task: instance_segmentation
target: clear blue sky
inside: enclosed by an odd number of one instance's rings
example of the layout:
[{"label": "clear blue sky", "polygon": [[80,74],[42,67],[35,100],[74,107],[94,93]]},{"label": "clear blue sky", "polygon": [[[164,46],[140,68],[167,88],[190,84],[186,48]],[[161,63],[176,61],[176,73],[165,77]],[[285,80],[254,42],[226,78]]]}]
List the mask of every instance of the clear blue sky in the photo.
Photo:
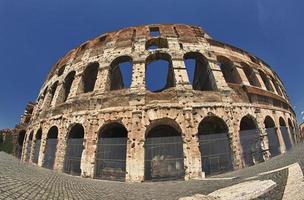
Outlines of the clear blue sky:
[{"label": "clear blue sky", "polygon": [[0,103],[0,128],[13,127],[18,122],[27,102],[31,100],[35,100],[50,68],[65,52],[85,41],[98,35],[125,27],[154,23],[183,23],[201,26],[215,39],[228,43],[246,50],[263,59],[278,73],[285,85],[299,119],[301,121],[301,113],[304,109],[304,64],[303,60],[304,54],[304,0],[287,1],[279,0],[187,0],[106,0],[43,0],[0,0],[0,7],[0,90],[1,94]]}]

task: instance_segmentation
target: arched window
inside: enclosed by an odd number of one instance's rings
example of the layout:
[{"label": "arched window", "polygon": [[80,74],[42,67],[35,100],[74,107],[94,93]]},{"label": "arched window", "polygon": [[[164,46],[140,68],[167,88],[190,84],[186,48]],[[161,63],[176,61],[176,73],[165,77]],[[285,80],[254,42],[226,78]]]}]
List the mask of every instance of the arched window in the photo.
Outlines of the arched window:
[{"label": "arched window", "polygon": [[52,105],[52,103],[56,90],[58,85],[58,81],[56,81],[51,87],[49,92],[51,93],[48,95],[46,101],[48,102],[46,102],[44,107],[47,108],[51,105]]},{"label": "arched window", "polygon": [[226,82],[229,83],[237,83],[237,84],[241,83],[241,79],[239,73],[238,75],[237,69],[233,66],[233,62],[231,61],[227,58],[222,56],[218,56],[217,59],[219,63],[220,67]]},{"label": "arched window", "polygon": [[37,132],[35,138],[35,143],[34,152],[33,163],[36,163],[37,165],[38,162],[40,150],[41,142],[42,132],[41,127]]},{"label": "arched window", "polygon": [[161,120],[158,120],[159,123],[151,128],[149,126],[146,133],[145,152],[145,180],[152,180],[175,179],[179,179],[184,177],[184,165],[183,144],[180,130],[178,130],[174,127],[168,124],[170,123],[162,123]]},{"label": "arched window", "polygon": [[270,82],[268,77],[267,76],[263,71],[259,70],[259,73],[263,81],[265,86],[267,87],[265,88],[269,91],[272,91],[273,93],[274,90]]},{"label": "arched window", "polygon": [[263,160],[260,137],[259,131],[253,118],[247,115],[242,118],[240,124],[240,132],[239,134],[241,147],[242,149],[242,153],[243,161],[245,166],[250,166],[255,164],[255,163],[263,161]]},{"label": "arched window", "polygon": [[25,162],[28,162],[30,158],[31,152],[32,143],[33,135],[33,131],[32,131],[29,136],[27,143],[26,153]]},{"label": "arched window", "polygon": [[18,140],[17,153],[17,157],[20,159],[22,155],[23,145],[26,132],[25,130],[21,130],[18,135]]},{"label": "arched window", "polygon": [[73,175],[81,175],[81,169],[80,167],[81,163],[81,159],[83,148],[84,129],[82,125],[80,124],[75,124],[73,126],[68,134],[67,144],[65,157],[64,168],[64,172]]},{"label": "arched window", "polygon": [[209,175],[221,173],[228,171],[232,169],[232,165],[230,143],[228,137],[228,128],[225,122],[221,119],[217,117],[213,116],[209,116],[204,118],[200,123],[198,128],[199,140],[201,156],[202,164],[202,168],[206,175]]},{"label": "arched window", "polygon": [[109,79],[110,77],[110,90],[118,90],[130,87],[132,79],[132,72],[133,62],[131,57],[127,56],[121,56],[117,58],[110,64]]},{"label": "arched window", "polygon": [[172,64],[171,57],[169,54],[156,52],[148,57],[146,60],[146,76],[145,74],[146,82],[146,88],[151,91],[154,92],[160,92],[171,87],[175,87],[175,81],[173,69]]},{"label": "arched window", "polygon": [[154,38],[150,39],[147,41],[145,46],[146,50],[153,50],[161,48],[168,48],[168,43],[166,39],[158,37],[159,38]]},{"label": "arched window", "polygon": [[97,77],[99,65],[97,62],[93,62],[95,63],[91,63],[87,66],[82,75],[82,80],[80,88],[81,92],[85,93],[90,92],[94,90],[95,84]]},{"label": "arched window", "polygon": [[201,53],[195,52],[189,52],[184,55],[184,60],[190,83],[192,83],[192,86],[194,90],[208,91],[215,90],[216,90],[216,86],[213,82],[211,76],[212,73],[207,60]]},{"label": "arched window", "polygon": [[126,150],[127,146],[128,132],[126,128],[122,124],[115,122],[106,125],[100,130],[98,140],[97,146],[96,161],[95,171],[96,171],[95,177],[100,179],[117,180],[124,181],[126,173]]},{"label": "arched window", "polygon": [[52,126],[49,130],[47,135],[46,142],[45,153],[44,160],[42,166],[49,169],[53,169],[55,161],[56,153],[57,149],[57,145],[58,129],[56,126]]},{"label": "arched window", "polygon": [[63,74],[66,66],[64,65],[60,67],[57,72],[57,75],[60,76]]},{"label": "arched window", "polygon": [[271,156],[273,157],[280,154],[280,145],[276,129],[275,124],[273,120],[270,116],[266,116],[265,121],[264,119],[264,124],[265,126],[268,139],[269,149]]},{"label": "arched window", "polygon": [[285,120],[281,117],[279,118],[280,128],[281,132],[283,137],[286,149],[287,150],[289,150],[292,146],[290,137],[288,129],[286,125],[286,124]]},{"label": "arched window", "polygon": [[252,86],[261,87],[261,86],[258,80],[254,71],[251,67],[244,63],[241,63],[243,70],[249,82]]},{"label": "arched window", "polygon": [[69,73],[65,78],[63,85],[62,91],[59,97],[58,96],[59,100],[59,103],[62,103],[66,101],[70,93],[71,87],[75,77],[75,71],[73,71]]}]

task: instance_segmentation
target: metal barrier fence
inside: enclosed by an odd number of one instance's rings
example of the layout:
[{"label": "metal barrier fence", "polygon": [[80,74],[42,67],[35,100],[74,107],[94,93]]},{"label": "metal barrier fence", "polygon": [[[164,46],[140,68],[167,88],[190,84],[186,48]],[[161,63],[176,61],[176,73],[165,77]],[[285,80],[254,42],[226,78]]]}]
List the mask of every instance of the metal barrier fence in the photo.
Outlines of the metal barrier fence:
[{"label": "metal barrier fence", "polygon": [[250,166],[253,165],[258,162],[262,162],[263,160],[262,150],[261,146],[261,142],[259,132],[257,129],[251,129],[253,130],[248,130],[240,131],[240,144],[241,142],[243,160],[244,160],[246,166]]},{"label": "metal barrier fence", "polygon": [[284,126],[281,126],[280,128],[284,141],[286,149],[287,150],[289,150],[292,146],[288,130],[288,128]]},{"label": "metal barrier fence", "polygon": [[43,167],[50,169],[53,169],[54,164],[55,160],[57,145],[57,139],[47,139],[46,146],[45,155],[43,165]]},{"label": "metal barrier fence", "polygon": [[96,170],[95,177],[97,178],[109,180],[116,180],[123,181],[125,180],[126,168],[126,158],[127,138],[125,137],[123,138],[100,138],[97,145],[96,162]]},{"label": "metal barrier fence", "polygon": [[81,159],[83,148],[83,138],[70,138],[69,140],[68,138],[67,145],[65,158],[64,167],[64,172],[73,175],[80,175],[81,173],[80,165],[81,163]]},{"label": "metal barrier fence", "polygon": [[37,164],[38,162],[39,155],[41,142],[41,139],[36,139],[34,150],[34,153],[33,162]]},{"label": "metal barrier fence", "polygon": [[28,144],[26,150],[26,155],[25,162],[28,162],[30,158],[31,153],[32,141],[30,140],[29,139]]},{"label": "metal barrier fence", "polygon": [[199,137],[200,150],[201,154],[202,165],[202,169],[205,173],[206,175],[210,175],[222,173],[227,171],[232,170],[232,166],[231,151],[229,141],[227,135],[229,133],[219,133],[215,134],[200,134]]},{"label": "metal barrier fence", "polygon": [[276,130],[275,128],[267,128],[266,130],[268,139],[269,149],[270,152],[272,157],[275,156],[279,155],[280,153],[280,145]]},{"label": "metal barrier fence", "polygon": [[153,180],[174,179],[180,179],[184,177],[184,164],[183,147],[182,138],[179,136],[173,136],[169,137],[152,137],[146,139],[145,152],[145,180]]}]

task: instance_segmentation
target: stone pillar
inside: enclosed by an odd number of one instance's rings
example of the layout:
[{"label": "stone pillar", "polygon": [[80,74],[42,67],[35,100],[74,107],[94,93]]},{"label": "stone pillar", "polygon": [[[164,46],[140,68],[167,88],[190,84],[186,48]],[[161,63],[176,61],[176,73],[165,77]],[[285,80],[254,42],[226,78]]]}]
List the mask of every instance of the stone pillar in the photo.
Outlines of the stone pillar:
[{"label": "stone pillar", "polygon": [[[58,129],[57,142],[55,158],[54,165],[54,170],[61,171],[65,170],[64,169],[64,164],[66,151],[67,143],[67,134],[68,134],[66,126],[62,125],[57,127]],[[65,124],[64,120],[62,124]]]},{"label": "stone pillar", "polygon": [[51,107],[53,107],[57,105],[58,103],[62,103],[63,96],[64,94],[63,81],[60,81],[58,84],[57,88],[54,94],[53,99],[51,103]]},{"label": "stone pillar", "polygon": [[89,177],[94,178],[95,174],[95,166],[96,154],[98,138],[98,119],[93,119],[91,118],[89,122],[85,126],[84,146],[84,148],[81,159],[81,176],[84,177]]},{"label": "stone pillar", "polygon": [[277,92],[273,83],[272,80],[269,75],[266,75],[269,81],[269,83],[271,86],[273,90],[273,94],[274,93],[278,95],[278,92]]},{"label": "stone pillar", "polygon": [[36,138],[37,131],[33,133],[32,143],[31,150],[29,151],[31,151],[30,155],[29,160],[30,163],[34,163],[32,162],[34,157],[35,152]]},{"label": "stone pillar", "polygon": [[40,147],[40,151],[38,159],[38,166],[42,167],[44,161],[46,148],[46,143],[48,131],[50,129],[48,129],[49,127],[44,126],[43,125],[42,130],[46,130],[42,132],[41,143]]},{"label": "stone pillar", "polygon": [[183,122],[181,126],[183,133],[182,132],[183,144],[184,158],[185,176],[185,180],[196,179],[200,179],[204,178],[204,173],[202,172],[202,168],[201,153],[199,149],[199,140],[197,132],[197,126],[194,125],[193,115],[192,112],[192,108],[185,108],[183,111],[184,118]]},{"label": "stone pillar", "polygon": [[239,63],[234,63],[234,65],[236,69],[240,76],[241,80],[241,84],[249,86],[251,85],[248,79],[247,78],[247,77],[242,67]]},{"label": "stone pillar", "polygon": [[145,142],[145,129],[143,121],[142,112],[141,110],[135,110],[132,112],[131,125],[131,130],[129,130],[128,135],[127,151],[126,164],[126,181],[129,182],[140,182],[144,181],[145,159],[145,150],[144,146]]},{"label": "stone pillar", "polygon": [[24,139],[22,153],[21,160],[24,161],[26,160],[27,150],[29,138],[30,133],[28,134],[26,134]]},{"label": "stone pillar", "polygon": [[132,82],[130,87],[131,91],[135,92],[136,91],[140,92],[141,91],[145,91],[146,86],[145,85],[145,59],[134,59],[133,62]]},{"label": "stone pillar", "polygon": [[68,95],[67,99],[77,96],[78,90],[82,80],[81,80],[82,78],[81,73],[77,73],[75,76],[71,86],[69,95]]},{"label": "stone pillar", "polygon": [[261,146],[263,153],[263,159],[265,160],[269,160],[271,156],[271,154],[269,150],[269,144],[268,135],[265,127],[264,120],[263,116],[258,114],[257,119],[257,123],[260,134],[261,142]]},{"label": "stone pillar", "polygon": [[280,153],[284,153],[286,152],[286,148],[284,140],[281,132],[279,120],[279,116],[275,115],[274,115],[276,127],[275,127],[279,142],[280,146]]},{"label": "stone pillar", "polygon": [[172,58],[172,65],[174,73],[174,77],[176,82],[176,88],[177,90],[192,89],[191,83],[189,81],[187,70],[184,63],[183,55],[179,55],[177,56]]},{"label": "stone pillar", "polygon": [[256,74],[257,79],[259,83],[260,84],[262,89],[267,90],[268,90],[266,87],[266,86],[259,72],[257,71],[259,70],[253,69],[255,74]]},{"label": "stone pillar", "polygon": [[109,84],[109,69],[110,67],[105,63],[100,63],[99,61],[99,68],[96,81],[94,90],[96,91],[105,92],[110,87]]},{"label": "stone pillar", "polygon": [[208,60],[211,71],[211,76],[210,78],[214,83],[217,89],[221,91],[227,91],[231,90],[227,84],[224,78],[223,74],[219,65],[219,64],[216,59],[211,59],[209,58]]}]

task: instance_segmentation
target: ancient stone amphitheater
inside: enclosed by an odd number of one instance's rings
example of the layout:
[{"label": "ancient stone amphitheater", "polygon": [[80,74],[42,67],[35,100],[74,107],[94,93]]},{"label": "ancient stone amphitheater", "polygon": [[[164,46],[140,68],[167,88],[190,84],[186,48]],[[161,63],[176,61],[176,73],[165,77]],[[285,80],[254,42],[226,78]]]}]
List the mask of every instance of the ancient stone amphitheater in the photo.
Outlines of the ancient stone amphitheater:
[{"label": "ancient stone amphitheater", "polygon": [[111,33],[106,33],[84,43],[69,52],[54,65],[41,89],[27,126],[19,132],[19,155],[23,161],[74,175],[93,178],[134,182],[153,180],[184,179],[197,179],[253,165],[285,152],[293,146],[298,140],[295,115],[289,101],[283,83],[269,65],[255,56],[243,50],[215,40],[199,27],[179,24],[164,25],[159,23],[122,29]]}]

